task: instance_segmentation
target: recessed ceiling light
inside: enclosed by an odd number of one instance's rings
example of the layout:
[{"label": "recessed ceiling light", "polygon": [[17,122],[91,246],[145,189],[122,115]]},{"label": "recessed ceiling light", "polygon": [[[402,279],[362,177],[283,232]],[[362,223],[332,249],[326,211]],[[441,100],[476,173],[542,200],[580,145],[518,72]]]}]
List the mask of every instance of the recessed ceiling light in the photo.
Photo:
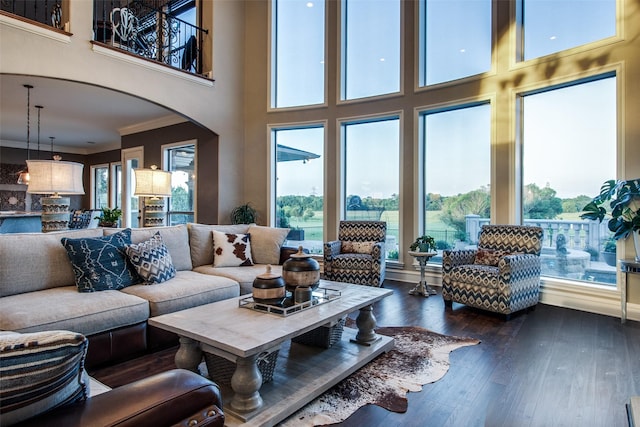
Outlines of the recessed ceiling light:
[{"label": "recessed ceiling light", "polygon": [[307,2],[306,5],[308,8],[312,8],[314,6],[313,2]]},{"label": "recessed ceiling light", "polygon": [[550,40],[556,40],[557,36],[554,35],[550,37]]},{"label": "recessed ceiling light", "polygon": [[466,51],[467,50],[463,48],[458,51],[461,53],[465,53]]}]

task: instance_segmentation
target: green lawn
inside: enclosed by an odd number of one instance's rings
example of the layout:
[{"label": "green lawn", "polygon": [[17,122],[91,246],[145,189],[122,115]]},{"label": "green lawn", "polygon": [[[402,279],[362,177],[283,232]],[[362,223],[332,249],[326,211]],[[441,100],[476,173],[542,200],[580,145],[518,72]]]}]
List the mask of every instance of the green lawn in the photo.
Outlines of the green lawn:
[{"label": "green lawn", "polygon": [[[305,240],[317,240],[321,241],[325,240],[322,235],[323,219],[323,211],[315,211],[314,216],[310,219],[304,220],[292,217],[290,220],[291,227],[298,227],[305,230]],[[384,211],[380,219],[387,222],[387,230],[389,235],[394,235],[397,242],[399,239],[399,215],[398,211]],[[441,211],[429,211],[427,217],[427,229],[435,231],[445,231],[452,232],[451,228],[447,226],[440,220],[441,216]]]}]

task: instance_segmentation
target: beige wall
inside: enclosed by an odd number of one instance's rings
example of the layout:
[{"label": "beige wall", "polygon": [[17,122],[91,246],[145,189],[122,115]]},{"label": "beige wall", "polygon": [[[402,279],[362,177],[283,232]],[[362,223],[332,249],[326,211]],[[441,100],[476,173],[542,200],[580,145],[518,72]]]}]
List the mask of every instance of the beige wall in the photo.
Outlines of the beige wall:
[{"label": "beige wall", "polygon": [[[516,93],[546,85],[565,82],[611,70],[617,71],[619,107],[619,177],[640,177],[640,31],[640,3],[636,0],[619,1],[621,35],[617,37],[536,61],[517,64],[512,58],[515,30],[511,25],[512,2],[494,1],[496,20],[493,71],[453,86],[444,86],[415,91],[416,50],[413,30],[417,24],[415,1],[404,1],[404,89],[402,95],[387,98],[340,105],[336,103],[338,72],[338,2],[327,1],[328,33],[328,89],[328,102],[326,107],[292,111],[267,112],[269,67],[268,6],[266,1],[246,2],[245,80],[246,112],[245,138],[248,148],[244,161],[246,176],[244,198],[254,203],[264,218],[269,208],[268,191],[269,181],[267,159],[269,151],[268,125],[327,120],[325,203],[326,228],[325,239],[335,238],[339,211],[336,158],[339,147],[336,119],[402,110],[404,122],[401,149],[401,260],[410,260],[405,251],[419,232],[418,173],[415,109],[468,100],[492,100],[494,125],[493,129],[492,210],[495,223],[511,223],[518,220],[515,209],[516,194],[514,162],[515,154],[515,117],[513,105]],[[634,253],[631,243],[626,242],[627,255]],[[408,264],[405,269],[414,270]]]},{"label": "beige wall", "polygon": [[161,105],[186,117],[219,135],[219,175],[224,177],[225,185],[221,186],[216,202],[219,206],[220,217],[215,220],[227,221],[229,211],[242,200],[243,174],[241,169],[243,145],[243,54],[244,2],[229,0],[203,0],[203,26],[210,31],[204,46],[206,64],[214,63],[213,75],[214,83],[205,79],[180,77],[180,73],[150,71],[143,61],[132,61],[122,53],[119,58],[103,54],[90,43],[92,37],[93,2],[88,0],[69,2],[69,30],[73,35],[64,41],[38,35],[10,25],[0,24],[0,49],[2,56],[0,63],[0,73],[29,75],[56,78],[92,84],[127,93]]}]

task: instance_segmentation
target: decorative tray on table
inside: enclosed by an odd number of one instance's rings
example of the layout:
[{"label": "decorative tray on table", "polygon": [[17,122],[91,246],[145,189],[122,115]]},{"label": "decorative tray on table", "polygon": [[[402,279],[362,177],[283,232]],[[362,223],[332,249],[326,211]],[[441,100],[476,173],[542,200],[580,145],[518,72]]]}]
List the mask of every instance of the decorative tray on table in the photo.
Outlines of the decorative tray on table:
[{"label": "decorative tray on table", "polygon": [[326,288],[320,288],[313,291],[311,300],[299,303],[293,303],[291,298],[284,299],[282,304],[275,305],[265,304],[254,301],[252,295],[239,299],[239,307],[250,309],[257,311],[270,313],[285,317],[332,301],[341,297],[341,292],[337,290]]}]

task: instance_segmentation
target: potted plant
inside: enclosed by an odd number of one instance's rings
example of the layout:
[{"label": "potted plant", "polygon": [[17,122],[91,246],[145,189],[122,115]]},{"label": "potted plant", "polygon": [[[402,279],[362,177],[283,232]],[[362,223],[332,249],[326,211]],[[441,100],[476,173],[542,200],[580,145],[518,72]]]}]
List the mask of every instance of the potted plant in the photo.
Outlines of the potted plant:
[{"label": "potted plant", "polygon": [[[613,232],[613,239],[618,240],[623,239],[631,235],[633,236],[636,255],[636,260],[640,260],[640,178],[629,180],[607,180],[602,186],[599,195],[593,198],[583,209],[582,219],[597,220],[601,223],[607,215],[611,217],[607,223],[609,231]],[[603,206],[608,201],[608,209]]]},{"label": "potted plant", "polygon": [[435,239],[431,236],[427,235],[422,235],[424,236],[417,237],[415,241],[410,245],[410,251],[429,252],[434,252],[436,249],[436,243]]},{"label": "potted plant", "polygon": [[257,215],[256,209],[251,206],[250,203],[247,203],[236,207],[232,210],[230,215],[232,224],[249,224],[256,223]]},{"label": "potted plant", "polygon": [[113,209],[107,207],[101,208],[102,214],[93,218],[99,220],[98,226],[103,227],[116,227],[118,224],[118,222],[122,215],[122,211],[117,207]]},{"label": "potted plant", "polygon": [[612,266],[616,266],[616,243],[615,239],[611,238],[606,241],[602,251],[601,255],[603,259],[608,265]]}]

